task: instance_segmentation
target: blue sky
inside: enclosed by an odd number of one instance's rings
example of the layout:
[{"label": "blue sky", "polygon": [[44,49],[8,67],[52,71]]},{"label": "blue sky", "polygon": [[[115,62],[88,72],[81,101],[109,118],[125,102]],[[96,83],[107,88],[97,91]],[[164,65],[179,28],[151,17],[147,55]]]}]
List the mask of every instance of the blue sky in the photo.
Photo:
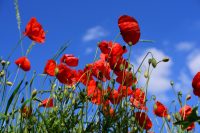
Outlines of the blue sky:
[{"label": "blue sky", "polygon": [[[117,23],[118,17],[125,14],[133,16],[138,20],[141,30],[141,39],[147,39],[154,40],[156,43],[139,43],[132,48],[131,61],[137,66],[141,59],[147,51],[152,51],[156,57],[161,59],[165,56],[170,57],[170,63],[161,64],[153,73],[153,77],[150,82],[150,94],[156,94],[159,100],[167,104],[174,98],[169,82],[172,80],[175,82],[175,87],[177,90],[181,90],[186,94],[192,92],[191,81],[195,73],[200,70],[200,16],[200,2],[196,0],[185,1],[181,0],[176,0],[160,1],[162,0],[147,1],[125,0],[127,1],[105,0],[98,1],[90,0],[83,1],[79,0],[68,1],[64,0],[55,1],[45,0],[20,0],[19,5],[21,20],[21,29],[23,32],[27,23],[34,15],[38,20],[48,32],[46,36],[46,42],[41,45],[39,44],[35,45],[29,56],[32,64],[32,71],[36,69],[39,73],[43,72],[44,65],[47,59],[51,58],[62,44],[70,40],[71,42],[70,46],[66,51],[66,53],[72,53],[80,58],[80,63],[79,68],[83,68],[85,64],[92,62],[97,44],[98,41],[105,40],[113,40],[119,31]],[[15,45],[19,39],[19,34],[16,21],[14,5],[12,1],[2,0],[0,2],[0,37],[0,55],[4,58],[6,58],[8,54]],[[25,50],[30,45],[31,41],[27,38],[23,40],[23,46]],[[12,62],[21,55],[19,47],[11,59]],[[192,99],[189,103],[193,106],[198,98],[192,95]],[[118,43],[125,44],[121,38],[117,38]],[[15,70],[15,64],[10,67]]]}]

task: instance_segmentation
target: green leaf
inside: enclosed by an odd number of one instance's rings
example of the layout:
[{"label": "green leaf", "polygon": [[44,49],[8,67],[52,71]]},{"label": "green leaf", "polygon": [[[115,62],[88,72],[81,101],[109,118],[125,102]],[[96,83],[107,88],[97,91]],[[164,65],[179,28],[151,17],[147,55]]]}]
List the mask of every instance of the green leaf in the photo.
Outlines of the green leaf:
[{"label": "green leaf", "polygon": [[9,99],[6,107],[5,114],[6,115],[11,104],[15,96],[18,92],[24,80],[24,78],[18,85],[13,92]]}]

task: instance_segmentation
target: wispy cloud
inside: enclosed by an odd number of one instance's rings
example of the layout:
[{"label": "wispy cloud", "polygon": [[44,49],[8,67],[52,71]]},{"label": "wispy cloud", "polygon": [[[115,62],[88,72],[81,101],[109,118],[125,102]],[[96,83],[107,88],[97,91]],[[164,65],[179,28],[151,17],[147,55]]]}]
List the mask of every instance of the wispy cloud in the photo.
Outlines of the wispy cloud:
[{"label": "wispy cloud", "polygon": [[[165,63],[160,63],[153,71],[150,78],[148,91],[152,94],[158,95],[162,95],[163,99],[161,99],[160,97],[161,102],[163,100],[163,102],[167,102],[166,98],[165,99],[164,97],[166,97],[166,91],[168,91],[170,88],[170,77],[171,71],[172,61]],[[147,49],[137,60],[137,64],[141,63],[142,60],[148,51],[151,51],[153,54],[154,58],[158,60],[162,60],[165,57],[169,57],[162,51],[158,49],[154,48],[149,48],[151,49]],[[144,85],[146,81],[147,80],[143,77],[145,76],[141,76],[140,82]],[[147,69],[148,65],[148,59],[144,64],[145,66],[143,72]]]},{"label": "wispy cloud", "polygon": [[196,43],[184,41],[183,42],[179,42],[176,46],[176,49],[179,51],[189,51],[193,49],[195,44]]},{"label": "wispy cloud", "polygon": [[181,91],[183,94],[187,94],[191,93],[192,90],[191,85],[191,80],[189,76],[185,71],[181,70],[181,71],[178,77],[178,83],[175,83],[175,88],[177,91]]},{"label": "wispy cloud", "polygon": [[108,31],[103,28],[104,27],[98,26],[94,26],[96,27],[93,27],[87,30],[85,34],[82,39],[84,42],[95,40],[106,36],[108,35]]},{"label": "wispy cloud", "polygon": [[187,61],[187,65],[192,75],[194,75],[198,72],[200,71],[200,50],[195,50],[197,51],[194,51],[188,56]]},{"label": "wispy cloud", "polygon": [[86,47],[85,54],[87,55],[91,54],[93,52],[93,48],[89,47],[87,49]]}]

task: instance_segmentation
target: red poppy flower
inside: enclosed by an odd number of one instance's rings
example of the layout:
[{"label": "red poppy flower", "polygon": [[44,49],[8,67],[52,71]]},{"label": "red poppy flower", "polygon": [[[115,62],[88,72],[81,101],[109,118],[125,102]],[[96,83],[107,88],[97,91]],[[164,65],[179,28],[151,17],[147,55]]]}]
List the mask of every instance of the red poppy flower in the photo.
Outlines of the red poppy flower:
[{"label": "red poppy flower", "polygon": [[77,74],[76,70],[73,70],[66,66],[66,65],[62,63],[58,65],[57,66],[58,72],[56,74],[57,79],[62,83],[68,85],[72,85],[76,83],[77,81]]},{"label": "red poppy flower", "polygon": [[101,104],[106,105],[110,104],[109,103],[109,100],[108,99],[104,99],[104,95],[106,94],[103,90],[103,89],[98,88],[97,82],[93,80],[91,80],[88,85],[87,88],[87,94],[89,98],[90,98],[92,103],[99,105]]},{"label": "red poppy flower", "polygon": [[80,81],[82,83],[86,86],[89,82],[89,81],[94,80],[92,76],[92,71],[88,70],[86,68],[83,70],[78,70],[77,77],[77,81],[79,82]]},{"label": "red poppy flower", "polygon": [[96,77],[98,79],[104,82],[108,79],[109,81],[110,79],[110,69],[111,71],[109,64],[103,60],[102,61],[101,59],[96,61],[92,64],[88,64],[87,66],[87,70],[89,71],[92,71],[92,75]]},{"label": "red poppy flower", "polygon": [[25,71],[29,71],[31,67],[30,62],[27,57],[23,57],[25,56],[18,58],[15,62],[15,64],[23,70]]},{"label": "red poppy flower", "polygon": [[107,54],[111,56],[111,57],[114,56],[122,56],[125,52],[126,54],[127,50],[125,46],[122,46],[118,43],[113,43],[111,40],[110,42],[106,41],[101,41],[103,42],[100,42],[98,46],[99,46],[100,49],[103,54]]},{"label": "red poppy flower", "polygon": [[152,128],[152,123],[148,116],[145,112],[136,112],[134,115],[136,120],[140,126],[142,128],[146,130],[148,130]]},{"label": "red poppy flower", "polygon": [[192,82],[193,92],[196,96],[200,97],[200,72],[198,72],[194,77]]},{"label": "red poppy flower", "polygon": [[31,116],[32,114],[32,108],[28,107],[29,106],[24,106],[21,111],[22,115],[22,116],[26,118]]},{"label": "red poppy flower", "polygon": [[136,44],[139,40],[140,36],[140,29],[138,23],[136,19],[127,15],[122,15],[124,16],[120,16],[120,18],[118,20],[118,25],[120,29],[121,34],[124,40],[127,44],[132,45]]},{"label": "red poppy flower", "polygon": [[78,64],[79,59],[72,54],[67,54],[63,55],[63,57],[59,60],[63,63],[66,63],[67,65],[72,67],[76,67]]},{"label": "red poppy flower", "polygon": [[154,114],[160,117],[167,117],[168,115],[168,111],[166,107],[161,103],[159,101],[156,101],[155,105],[154,103],[154,111],[153,109]]},{"label": "red poppy flower", "polygon": [[[182,107],[179,111],[180,115],[183,119],[183,120],[187,120],[187,118],[192,112],[192,107],[188,106],[190,105],[186,105]],[[188,132],[189,131],[193,129],[194,127],[195,129],[194,121],[192,124],[187,127]]]},{"label": "red poppy flower", "polygon": [[48,60],[44,69],[44,73],[50,75],[51,76],[55,76],[56,62],[53,60]]},{"label": "red poppy flower", "polygon": [[34,18],[31,18],[27,25],[25,29],[24,35],[27,36],[32,40],[39,43],[44,43],[45,39],[45,33],[40,23],[37,22],[36,18],[32,17]]},{"label": "red poppy flower", "polygon": [[119,104],[122,99],[122,97],[117,90],[113,89],[112,92],[109,88],[108,91],[109,93],[110,91],[109,99],[112,104]]},{"label": "red poppy flower", "polygon": [[134,90],[132,95],[130,99],[130,101],[132,105],[133,106],[139,109],[146,110],[147,110],[147,107],[145,105],[145,97],[146,99],[145,93],[140,89],[138,88]]},{"label": "red poppy flower", "polygon": [[137,81],[135,77],[134,79],[133,73],[128,71],[121,71],[123,72],[118,72],[117,75],[118,77],[116,79],[117,82],[125,86],[128,86],[129,87],[133,85],[133,83],[136,83]]},{"label": "red poppy flower", "polygon": [[53,104],[53,98],[48,98],[44,100],[39,104],[39,107],[42,107],[40,106],[48,108],[55,106]]},{"label": "red poppy flower", "polygon": [[124,86],[120,85],[118,89],[118,93],[123,97],[129,96],[132,95],[133,92],[131,88],[129,87]]}]

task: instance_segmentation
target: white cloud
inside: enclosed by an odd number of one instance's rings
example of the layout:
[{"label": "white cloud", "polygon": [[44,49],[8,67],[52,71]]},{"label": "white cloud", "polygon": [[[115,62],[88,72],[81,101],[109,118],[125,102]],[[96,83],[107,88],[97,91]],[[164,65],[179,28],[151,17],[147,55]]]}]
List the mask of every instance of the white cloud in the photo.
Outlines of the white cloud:
[{"label": "white cloud", "polygon": [[192,49],[193,49],[193,48],[195,44],[193,42],[189,42],[186,41],[182,42],[181,42],[176,45],[176,49],[179,51],[188,51]]},{"label": "white cloud", "polygon": [[[162,95],[164,97],[166,91],[170,89],[170,77],[171,71],[172,61],[170,61],[166,63],[161,62],[163,63],[158,64],[158,65],[153,71],[150,79],[148,91],[152,94],[158,95]],[[137,59],[137,64],[140,64],[142,60],[146,54],[146,53],[150,51],[152,52],[154,57],[157,61],[161,60],[165,57],[169,57],[162,51],[155,48],[149,48],[151,49],[147,49],[146,52]],[[146,82],[146,80],[143,75],[142,75],[140,80],[142,84],[143,87]],[[147,69],[148,65],[148,60],[143,64],[147,67],[145,69]],[[144,72],[146,70],[143,70],[143,71]]]},{"label": "white cloud", "polygon": [[93,49],[89,47],[87,49],[86,47],[85,54],[87,55],[92,53],[93,51]]},{"label": "white cloud", "polygon": [[96,27],[93,27],[87,30],[87,31],[83,37],[82,40],[86,42],[87,41],[95,40],[96,39],[107,36],[108,34],[108,33],[103,27],[99,26],[94,26]]},{"label": "white cloud", "polygon": [[185,71],[181,71],[179,76],[178,77],[178,83],[175,83],[175,89],[176,91],[180,91],[184,94],[188,94],[192,92],[191,81],[190,77],[188,75]]},{"label": "white cloud", "polygon": [[198,50],[194,51],[193,50],[192,54],[189,55],[187,60],[187,64],[190,71],[192,75],[194,75],[198,72],[200,71],[200,51]]}]

